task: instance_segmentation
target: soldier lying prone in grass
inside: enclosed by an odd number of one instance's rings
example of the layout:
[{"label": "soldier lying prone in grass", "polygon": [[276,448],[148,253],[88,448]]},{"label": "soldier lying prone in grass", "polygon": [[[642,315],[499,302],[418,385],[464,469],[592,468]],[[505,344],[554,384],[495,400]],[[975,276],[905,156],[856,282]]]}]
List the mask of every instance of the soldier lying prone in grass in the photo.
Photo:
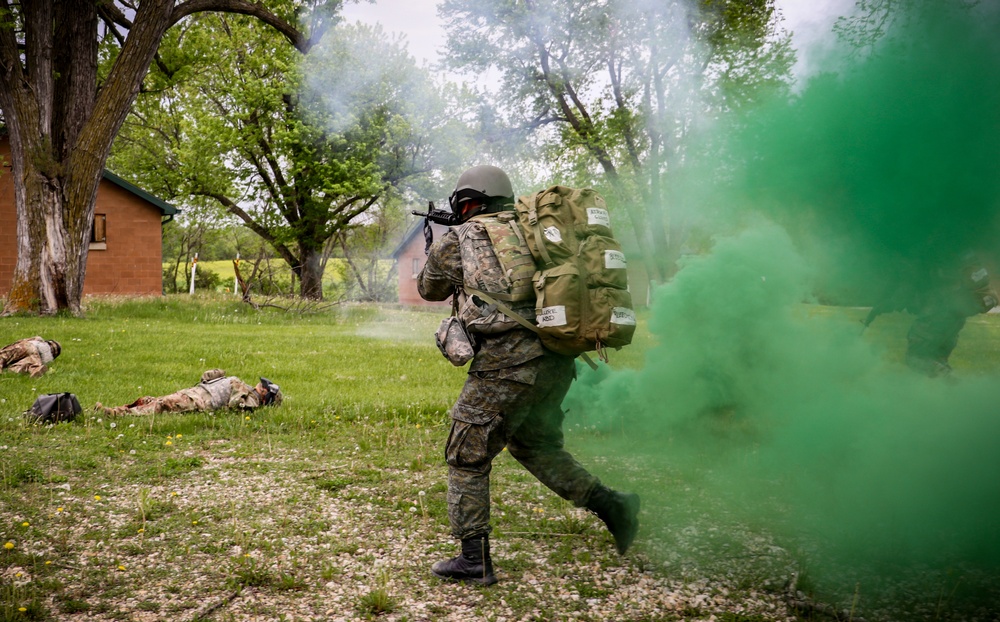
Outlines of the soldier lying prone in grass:
[{"label": "soldier lying prone in grass", "polygon": [[195,412],[228,409],[251,410],[260,406],[277,405],[282,402],[283,396],[278,385],[262,377],[256,386],[251,387],[235,376],[226,376],[222,369],[212,369],[204,372],[198,385],[161,397],[144,396],[125,406],[107,407],[98,402],[94,409],[107,415],[145,415],[170,412]]}]

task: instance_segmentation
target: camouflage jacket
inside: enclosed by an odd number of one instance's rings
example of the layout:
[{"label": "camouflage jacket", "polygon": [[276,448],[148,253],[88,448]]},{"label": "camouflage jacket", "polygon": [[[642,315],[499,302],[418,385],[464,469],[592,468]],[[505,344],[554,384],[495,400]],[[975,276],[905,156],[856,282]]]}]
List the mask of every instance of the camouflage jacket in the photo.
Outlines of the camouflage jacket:
[{"label": "camouflage jacket", "polygon": [[222,369],[212,369],[204,372],[198,385],[159,397],[144,396],[127,405],[111,408],[98,404],[98,409],[109,415],[146,415],[173,412],[202,412],[229,409],[251,410],[260,406],[260,398],[256,390],[235,376],[226,376]]},{"label": "camouflage jacket", "polygon": [[[463,266],[476,262],[476,257],[470,257],[469,246],[460,244],[458,232],[452,227],[432,245],[425,265],[417,278],[418,293],[426,300],[440,301],[456,295],[465,300],[464,287],[467,280]],[[546,351],[535,333],[519,326],[499,333],[475,335],[479,348],[470,368],[469,372],[507,369],[544,355]]]},{"label": "camouflage jacket", "polygon": [[27,339],[23,339],[4,347],[0,351],[0,371],[7,371],[28,374],[32,377],[38,377],[44,374],[48,369],[47,365],[55,359],[47,341],[40,336],[36,336]]},{"label": "camouflage jacket", "polygon": [[193,393],[192,398],[196,395],[199,402],[205,404],[205,410],[238,409],[253,409],[259,406],[259,396],[254,389],[235,376],[225,376],[224,370],[218,369],[204,371],[200,382],[197,386],[187,390]]}]

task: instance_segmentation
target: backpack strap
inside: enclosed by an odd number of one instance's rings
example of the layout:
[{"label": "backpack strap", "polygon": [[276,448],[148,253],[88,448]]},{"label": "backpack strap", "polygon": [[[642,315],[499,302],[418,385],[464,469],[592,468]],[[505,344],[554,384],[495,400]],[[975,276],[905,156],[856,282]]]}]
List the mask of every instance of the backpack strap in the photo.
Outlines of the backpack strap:
[{"label": "backpack strap", "polygon": [[539,221],[537,213],[537,205],[539,196],[544,191],[533,194],[528,211],[528,216],[529,222],[534,229],[536,245],[543,261],[546,266],[551,266],[553,262],[545,247],[544,241],[545,239]]},{"label": "backpack strap", "polygon": [[[494,298],[493,296],[482,291],[466,287],[466,292],[477,296],[492,304],[504,314],[536,334],[540,335],[541,331],[534,325],[529,322],[522,316],[511,309],[506,305]],[[584,352],[579,355],[594,371],[599,370],[595,362]]]}]

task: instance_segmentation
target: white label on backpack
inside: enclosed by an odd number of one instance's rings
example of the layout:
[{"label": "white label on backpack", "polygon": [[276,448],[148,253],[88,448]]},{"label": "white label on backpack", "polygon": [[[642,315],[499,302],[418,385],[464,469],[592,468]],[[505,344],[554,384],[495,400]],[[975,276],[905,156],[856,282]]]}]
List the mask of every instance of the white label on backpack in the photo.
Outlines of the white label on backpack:
[{"label": "white label on backpack", "polygon": [[609,212],[607,210],[599,208],[587,208],[588,225],[592,226],[596,225],[605,227],[609,229],[611,228]]},{"label": "white label on backpack", "polygon": [[546,327],[563,326],[567,325],[566,312],[565,306],[559,306],[545,307],[536,316],[537,327]]},{"label": "white label on backpack", "polygon": [[562,241],[561,233],[557,227],[553,226],[549,226],[544,229],[543,232],[544,237],[549,241],[556,244],[561,243]]},{"label": "white label on backpack", "polygon": [[626,269],[627,265],[625,256],[622,252],[614,250],[606,250],[604,253],[604,261],[606,269]]},{"label": "white label on backpack", "polygon": [[636,326],[636,318],[634,310],[622,307],[613,307],[610,319],[611,324],[627,325]]}]

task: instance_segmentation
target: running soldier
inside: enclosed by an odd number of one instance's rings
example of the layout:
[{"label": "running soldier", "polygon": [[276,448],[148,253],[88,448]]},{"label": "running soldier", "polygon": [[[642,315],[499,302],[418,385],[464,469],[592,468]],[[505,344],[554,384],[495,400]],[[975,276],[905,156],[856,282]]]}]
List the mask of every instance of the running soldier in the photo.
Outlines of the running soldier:
[{"label": "running soldier", "polygon": [[279,405],[283,398],[279,386],[262,377],[256,386],[251,387],[235,376],[226,376],[222,369],[212,369],[204,372],[198,385],[164,396],[158,397],[144,396],[125,406],[105,407],[99,401],[94,409],[110,416],[136,416],[166,413],[203,412],[227,409],[252,410],[260,406]]},{"label": "running soldier", "polygon": [[917,315],[907,335],[906,364],[913,369],[932,377],[949,375],[952,370],[948,362],[951,354],[958,345],[960,333],[969,318],[989,311],[998,304],[997,294],[992,290],[990,276],[976,254],[970,251],[963,256],[960,270],[939,270],[930,281],[931,291],[911,310]]},{"label": "running soldier", "polygon": [[[473,335],[478,348],[470,366],[466,382],[450,413],[453,422],[444,453],[449,467],[447,501],[452,536],[461,541],[461,555],[433,564],[432,573],[441,578],[490,585],[496,582],[489,549],[490,517],[489,479],[492,461],[504,448],[555,494],[593,512],[605,522],[622,554],[630,547],[638,529],[639,496],[611,491],[564,450],[562,401],[576,375],[574,358],[546,350],[535,333],[521,326],[463,289],[467,287],[505,296],[522,286],[506,276],[485,232],[484,220],[503,221],[513,209],[514,193],[508,176],[496,166],[478,166],[463,172],[449,201],[457,224],[431,246],[425,267],[418,276],[418,291],[425,300],[441,301],[456,295],[460,318]],[[534,293],[525,301],[521,296],[507,297],[514,312],[534,323]]]},{"label": "running soldier", "polygon": [[15,373],[29,374],[33,378],[40,377],[48,371],[48,365],[62,352],[59,342],[52,340],[46,340],[39,336],[29,338],[17,341],[0,349],[0,372],[8,370]]}]

